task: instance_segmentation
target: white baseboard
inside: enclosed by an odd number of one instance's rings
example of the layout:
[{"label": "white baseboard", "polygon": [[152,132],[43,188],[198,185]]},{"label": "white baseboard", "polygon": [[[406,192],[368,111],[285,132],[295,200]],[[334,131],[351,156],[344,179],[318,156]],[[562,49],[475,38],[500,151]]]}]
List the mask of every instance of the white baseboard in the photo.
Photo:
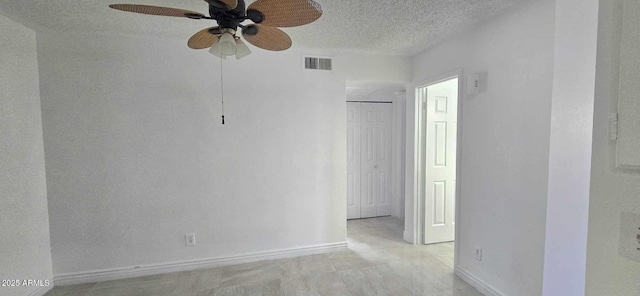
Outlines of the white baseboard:
[{"label": "white baseboard", "polygon": [[53,283],[49,286],[38,287],[38,288],[32,291],[27,295],[29,296],[42,296],[46,294],[48,292],[54,287],[53,282],[50,283]]},{"label": "white baseboard", "polygon": [[63,286],[129,278],[152,275],[216,267],[267,260],[301,256],[339,251],[348,249],[347,242],[341,242],[296,248],[279,250],[223,257],[210,258],[194,260],[163,263],[147,265],[118,268],[54,275],[54,282],[56,286]]},{"label": "white baseboard", "polygon": [[504,296],[504,294],[499,291],[481,280],[477,278],[459,266],[455,266],[455,274],[460,278],[475,288],[480,292],[485,295],[490,296]]}]

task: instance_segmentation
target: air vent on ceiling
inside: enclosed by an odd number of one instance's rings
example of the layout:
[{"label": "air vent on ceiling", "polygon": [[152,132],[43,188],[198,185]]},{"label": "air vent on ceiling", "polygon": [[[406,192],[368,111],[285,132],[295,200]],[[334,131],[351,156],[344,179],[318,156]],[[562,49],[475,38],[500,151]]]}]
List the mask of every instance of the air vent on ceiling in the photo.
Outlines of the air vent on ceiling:
[{"label": "air vent on ceiling", "polygon": [[305,69],[314,70],[332,70],[332,59],[328,58],[313,57],[305,56],[304,59],[304,67]]}]

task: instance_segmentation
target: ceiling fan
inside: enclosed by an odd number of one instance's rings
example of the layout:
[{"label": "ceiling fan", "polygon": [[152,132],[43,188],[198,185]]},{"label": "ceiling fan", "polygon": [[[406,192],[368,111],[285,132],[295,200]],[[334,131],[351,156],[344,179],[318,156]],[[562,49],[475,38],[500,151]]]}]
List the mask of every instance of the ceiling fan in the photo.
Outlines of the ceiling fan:
[{"label": "ceiling fan", "polygon": [[[113,4],[108,7],[123,11],[162,16],[181,17],[198,20],[215,20],[219,26],[203,29],[191,37],[188,42],[189,48],[200,49],[210,48],[210,53],[224,59],[228,56],[234,56],[238,59],[247,56],[251,51],[236,33],[239,27],[245,40],[257,47],[273,51],[287,50],[292,44],[291,38],[284,32],[276,27],[293,27],[308,24],[320,18],[322,14],[322,9],[319,3],[312,0],[258,0],[245,9],[245,0],[205,0],[209,5],[209,16],[194,11],[165,7],[129,4]],[[251,24],[241,24],[246,21],[251,21]]]}]

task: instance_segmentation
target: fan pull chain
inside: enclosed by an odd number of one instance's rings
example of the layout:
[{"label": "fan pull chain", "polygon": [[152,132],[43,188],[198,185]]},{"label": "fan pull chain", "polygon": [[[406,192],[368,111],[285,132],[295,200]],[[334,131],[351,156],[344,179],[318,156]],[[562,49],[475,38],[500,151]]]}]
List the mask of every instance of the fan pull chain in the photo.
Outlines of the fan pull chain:
[{"label": "fan pull chain", "polygon": [[223,126],[225,124],[224,107],[224,88],[223,69],[223,60],[221,56],[220,59],[220,64],[221,80],[220,78],[221,84],[221,91],[222,117],[222,122]]}]

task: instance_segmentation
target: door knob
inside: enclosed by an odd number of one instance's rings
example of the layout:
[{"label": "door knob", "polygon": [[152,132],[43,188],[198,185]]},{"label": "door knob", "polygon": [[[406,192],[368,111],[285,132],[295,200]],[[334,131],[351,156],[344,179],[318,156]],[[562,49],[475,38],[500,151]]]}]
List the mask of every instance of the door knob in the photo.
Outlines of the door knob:
[{"label": "door knob", "polygon": [[374,164],[374,168],[377,169],[378,167],[377,163],[375,166]]}]

